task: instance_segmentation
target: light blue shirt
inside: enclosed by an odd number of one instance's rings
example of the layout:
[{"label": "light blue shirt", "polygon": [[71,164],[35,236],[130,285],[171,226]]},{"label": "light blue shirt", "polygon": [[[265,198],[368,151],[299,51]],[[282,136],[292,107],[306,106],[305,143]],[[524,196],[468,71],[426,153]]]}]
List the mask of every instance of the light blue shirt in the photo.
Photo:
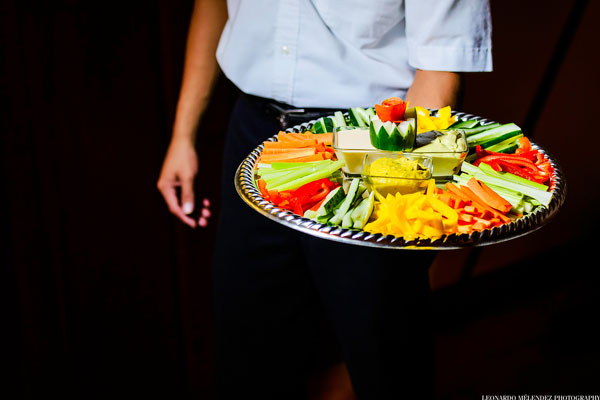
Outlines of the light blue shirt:
[{"label": "light blue shirt", "polygon": [[357,106],[371,106],[391,96],[404,97],[413,79],[415,69],[463,72],[492,70],[491,20],[488,0],[244,0],[227,0],[229,17],[218,46],[217,59],[224,74],[243,91],[249,94],[273,99],[298,107],[347,108]]}]

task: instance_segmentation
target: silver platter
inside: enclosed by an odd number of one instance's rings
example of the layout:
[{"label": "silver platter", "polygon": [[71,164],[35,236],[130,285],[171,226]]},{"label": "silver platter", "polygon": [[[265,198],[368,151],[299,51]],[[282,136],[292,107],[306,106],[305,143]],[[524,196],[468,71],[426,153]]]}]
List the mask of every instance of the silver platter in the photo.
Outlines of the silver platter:
[{"label": "silver platter", "polygon": [[[239,195],[250,207],[266,217],[293,229],[318,237],[329,240],[363,246],[393,249],[440,250],[449,250],[469,247],[490,245],[518,238],[538,230],[549,222],[556,215],[566,199],[567,186],[565,176],[555,158],[531,140],[533,147],[546,155],[554,169],[554,186],[552,190],[552,200],[548,207],[539,207],[535,212],[528,214],[509,223],[486,230],[467,234],[451,234],[435,240],[426,239],[408,240],[390,235],[374,234],[359,230],[324,225],[277,207],[263,198],[255,183],[255,167],[263,148],[262,144],[255,148],[240,164],[235,175],[235,187]],[[454,112],[459,120],[478,120],[483,124],[495,122],[476,116],[460,112]],[[315,121],[310,121],[287,129],[286,132],[303,132],[310,128]],[[276,135],[267,140],[276,141]]]}]

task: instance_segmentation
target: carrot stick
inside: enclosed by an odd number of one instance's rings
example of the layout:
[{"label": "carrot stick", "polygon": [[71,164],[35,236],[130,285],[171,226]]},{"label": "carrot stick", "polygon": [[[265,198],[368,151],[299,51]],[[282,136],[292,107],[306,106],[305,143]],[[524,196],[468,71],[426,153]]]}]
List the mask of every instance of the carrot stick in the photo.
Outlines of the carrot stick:
[{"label": "carrot stick", "polygon": [[478,198],[478,196],[469,188],[465,186],[459,186],[460,190],[468,196],[473,204],[477,207],[485,210],[490,212],[493,216],[498,218],[504,222],[510,222],[510,218],[507,217],[503,214],[499,212],[495,209],[485,204],[485,202]]},{"label": "carrot stick", "polygon": [[505,213],[509,212],[512,208],[512,206],[509,202],[488,186],[483,182],[480,181],[479,183],[483,190],[491,197],[496,199],[502,207],[502,209],[499,208],[499,210]]},{"label": "carrot stick", "polygon": [[318,144],[318,142],[309,140],[301,141],[283,140],[285,141],[275,141],[277,142],[267,141],[263,142],[263,149],[278,148],[293,148],[312,147],[316,147]]},{"label": "carrot stick", "polygon": [[299,141],[308,140],[314,140],[314,139],[305,135],[299,133],[291,132],[290,133],[280,132],[278,135],[278,140],[291,140],[289,141],[296,140],[301,140]]},{"label": "carrot stick", "polygon": [[316,140],[320,143],[331,146],[333,141],[333,132],[329,132],[320,134],[315,134],[311,132],[307,132],[303,134],[312,139]]},{"label": "carrot stick", "polygon": [[307,147],[309,148],[275,148],[263,149],[262,155],[270,155],[287,154],[292,155],[295,157],[311,155],[317,153],[316,148]]},{"label": "carrot stick", "polygon": [[511,204],[504,199],[488,188],[490,192],[484,190],[479,181],[475,178],[471,178],[467,181],[467,185],[472,191],[484,204],[493,208],[503,213],[509,212],[512,207]]},{"label": "carrot stick", "polygon": [[468,224],[472,224],[474,219],[473,215],[467,213],[461,212],[459,212],[458,215],[458,223],[460,224],[462,223],[463,225]]},{"label": "carrot stick", "polygon": [[286,154],[266,155],[261,156],[260,162],[268,164],[276,162],[299,162],[320,161],[324,159],[321,153],[316,153],[318,154],[314,154],[303,156],[293,157]]},{"label": "carrot stick", "polygon": [[316,149],[308,147],[310,148],[302,148],[294,149],[296,148],[286,149],[264,149],[260,156],[287,156],[287,158],[293,158],[311,155],[317,153]]},{"label": "carrot stick", "polygon": [[284,142],[287,141],[293,141],[297,142],[298,141],[313,140],[312,138],[306,137],[300,137],[295,134],[291,133],[280,132],[277,137],[278,141]]},{"label": "carrot stick", "polygon": [[286,160],[286,162],[306,162],[317,161],[321,161],[325,159],[323,155],[323,153],[318,153],[311,155],[302,157],[294,158]]},{"label": "carrot stick", "polygon": [[454,194],[465,202],[467,202],[471,200],[465,194],[461,192],[460,188],[451,182],[446,182],[445,187],[446,185],[447,190],[453,194]]},{"label": "carrot stick", "polygon": [[437,189],[441,192],[437,194],[438,198],[449,206],[455,209],[462,208],[464,205],[464,201],[453,193],[449,191],[445,191],[441,189]]}]

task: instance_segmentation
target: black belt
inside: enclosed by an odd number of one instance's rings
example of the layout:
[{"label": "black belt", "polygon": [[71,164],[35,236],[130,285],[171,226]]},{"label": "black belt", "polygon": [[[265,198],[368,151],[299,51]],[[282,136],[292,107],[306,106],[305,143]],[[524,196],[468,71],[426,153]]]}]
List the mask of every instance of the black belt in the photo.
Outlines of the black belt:
[{"label": "black belt", "polygon": [[251,95],[245,94],[243,95],[251,102],[257,105],[267,115],[275,119],[280,124],[282,131],[290,127],[314,120],[315,120],[321,117],[332,115],[340,109],[318,108],[299,108],[286,104],[269,99]]}]

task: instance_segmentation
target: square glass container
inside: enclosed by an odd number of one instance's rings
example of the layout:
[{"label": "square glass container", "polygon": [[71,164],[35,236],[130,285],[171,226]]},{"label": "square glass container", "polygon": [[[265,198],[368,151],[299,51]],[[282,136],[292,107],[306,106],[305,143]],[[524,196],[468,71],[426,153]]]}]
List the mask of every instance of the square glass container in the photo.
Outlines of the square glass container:
[{"label": "square glass container", "polygon": [[429,181],[432,177],[432,157],[422,154],[379,151],[374,151],[368,153],[363,156],[363,166],[361,176],[367,188],[371,191],[375,191],[385,197],[389,194],[395,195],[396,193],[407,194],[425,191]]},{"label": "square glass container", "polygon": [[332,145],[338,159],[344,161],[345,165],[342,170],[346,178],[360,177],[362,172],[364,156],[368,153],[381,151],[376,149],[370,144],[369,127],[341,126],[334,128],[333,135],[333,141]]}]

